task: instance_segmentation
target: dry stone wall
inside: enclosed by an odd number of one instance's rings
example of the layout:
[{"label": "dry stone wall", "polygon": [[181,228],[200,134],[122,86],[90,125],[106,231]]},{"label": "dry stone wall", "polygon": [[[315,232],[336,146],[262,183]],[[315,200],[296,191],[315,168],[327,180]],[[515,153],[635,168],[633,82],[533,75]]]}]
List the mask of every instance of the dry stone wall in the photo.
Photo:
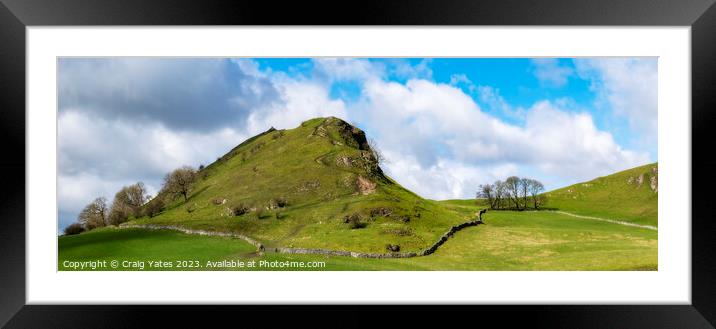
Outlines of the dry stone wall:
[{"label": "dry stone wall", "polygon": [[476,220],[470,221],[453,226],[446,232],[431,246],[419,252],[400,252],[378,253],[369,253],[349,251],[321,249],[299,248],[291,248],[277,247],[267,248],[259,242],[246,236],[240,234],[188,229],[176,226],[158,225],[122,225],[121,228],[139,228],[157,230],[170,230],[179,231],[188,234],[229,237],[242,239],[255,246],[259,252],[271,252],[287,254],[308,254],[334,256],[342,256],[358,258],[406,258],[429,255],[433,253],[458,231],[471,226],[476,226],[483,223],[481,216],[485,211],[481,211]]},{"label": "dry stone wall", "polygon": [[238,238],[243,240],[251,244],[256,247],[258,251],[262,251],[265,249],[264,245],[257,241],[247,236],[235,233],[220,232],[201,230],[188,229],[183,227],[164,225],[142,225],[133,224],[129,225],[120,225],[120,228],[137,228],[153,230],[167,230],[178,231],[187,234],[197,235],[214,236],[225,237]]},{"label": "dry stone wall", "polygon": [[476,226],[483,223],[481,217],[482,211],[478,219],[453,226],[446,232],[431,246],[419,252],[401,252],[379,253],[370,253],[334,250],[319,249],[297,248],[270,248],[266,251],[289,254],[314,254],[334,256],[345,256],[357,258],[406,258],[429,255],[433,253],[458,231],[471,226]]}]

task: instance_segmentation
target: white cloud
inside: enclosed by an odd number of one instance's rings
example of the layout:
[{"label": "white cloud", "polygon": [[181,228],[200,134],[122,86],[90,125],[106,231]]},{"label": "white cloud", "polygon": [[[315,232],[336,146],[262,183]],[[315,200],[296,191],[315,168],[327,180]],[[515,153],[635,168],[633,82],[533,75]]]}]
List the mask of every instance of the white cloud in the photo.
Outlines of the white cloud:
[{"label": "white cloud", "polygon": [[111,180],[105,177],[99,175],[87,173],[77,173],[73,175],[61,174],[58,175],[58,201],[62,210],[77,213],[95,198],[102,196],[106,197],[110,202],[117,191],[123,186],[134,182],[127,182],[123,180]]},{"label": "white cloud", "polygon": [[432,79],[433,72],[430,66],[432,59],[426,58],[414,65],[405,59],[385,59],[379,62],[358,58],[316,58],[311,61],[314,63],[314,74],[322,78],[328,78],[329,82],[336,81],[353,81],[364,82],[369,80],[385,78],[389,74],[398,78],[407,80],[412,79]]},{"label": "white cloud", "polygon": [[476,85],[464,74],[451,74],[449,85],[457,87],[464,86],[468,92],[470,94],[475,96],[484,111],[493,114],[503,114],[503,117],[519,122],[524,121],[525,109],[518,107],[514,107],[508,102],[504,98],[500,93],[500,90],[491,86],[481,85]]},{"label": "white cloud", "polygon": [[635,152],[622,149],[614,140],[610,133],[599,130],[595,125],[591,116],[586,113],[573,113],[561,110],[556,104],[548,101],[543,101],[535,104],[528,111],[524,131],[526,140],[524,144],[530,149],[521,150],[529,160],[528,161],[549,174],[559,174],[566,177],[572,177],[582,180],[647,163],[649,159],[648,154],[644,152]]},{"label": "white cloud", "polygon": [[346,118],[347,114],[344,102],[340,100],[335,100],[330,98],[328,89],[324,85],[306,80],[298,80],[285,77],[276,77],[273,82],[280,95],[281,103],[274,104],[264,107],[255,109],[249,116],[247,130],[251,134],[255,134],[265,130],[272,126],[278,129],[294,128],[304,121],[316,117],[336,116]]},{"label": "white cloud", "polygon": [[425,197],[471,197],[476,184],[494,180],[491,168],[532,166],[548,174],[556,174],[570,181],[588,179],[648,162],[647,154],[623,150],[608,132],[597,130],[589,113],[571,113],[559,108],[564,102],[540,101],[527,110],[524,125],[512,125],[485,113],[471,98],[456,87],[424,80],[411,80],[404,84],[374,80],[367,83],[364,90],[364,98],[358,108],[348,112],[362,122],[366,122],[370,133],[374,133],[390,162],[385,165],[406,187],[423,192]]},{"label": "white cloud", "polygon": [[645,132],[651,143],[656,143],[658,127],[658,71],[657,60],[649,58],[637,59],[633,58],[625,59],[609,58],[611,59],[574,59],[575,65],[580,76],[592,80],[592,88],[598,95],[598,106],[611,108],[619,116],[626,117],[631,127],[641,132]]},{"label": "white cloud", "polygon": [[381,65],[373,63],[366,59],[344,58],[315,58],[313,61],[315,70],[314,73],[327,76],[330,79],[338,81],[357,80],[365,80],[383,76],[385,72],[385,68]]},{"label": "white cloud", "polygon": [[117,120],[111,120],[93,117],[85,113],[73,111],[66,111],[60,114],[58,121],[59,160],[58,195],[61,210],[67,212],[76,212],[93,199],[100,196],[106,196],[110,202],[114,195],[122,186],[142,181],[147,185],[151,193],[155,193],[160,188],[161,180],[166,173],[182,165],[196,166],[210,163],[249,136],[227,128],[209,132],[174,131],[156,122],[140,124]]},{"label": "white cloud", "polygon": [[440,200],[444,199],[465,198],[474,197],[478,185],[518,174],[518,166],[511,164],[503,164],[492,166],[476,166],[457,161],[453,161],[446,159],[439,159],[434,166],[422,167],[415,158],[388,151],[385,156],[390,159],[390,163],[384,166],[387,174],[403,186],[424,197]]},{"label": "white cloud", "polygon": [[222,154],[249,136],[228,128],[224,128],[210,132],[174,131],[157,122],[149,122],[140,124],[118,120],[97,118],[80,112],[68,111],[61,114],[58,120],[59,158],[60,173],[70,173],[89,172],[113,179],[121,177],[135,177],[139,179],[163,174],[181,165],[196,165],[214,160],[218,155]]},{"label": "white cloud", "polygon": [[502,113],[507,117],[519,121],[523,121],[526,114],[524,109],[520,107],[515,108],[501,96],[499,89],[494,88],[490,86],[477,86],[471,89],[475,90],[480,101],[484,106],[492,111],[497,111],[498,113]]},{"label": "white cloud", "polygon": [[420,60],[416,65],[412,65],[408,60],[402,59],[392,59],[387,62],[391,64],[388,69],[395,76],[402,79],[432,79],[433,72],[430,66],[432,59],[428,58]]},{"label": "white cloud", "polygon": [[535,69],[534,74],[542,84],[546,86],[559,87],[564,86],[567,82],[569,77],[573,75],[575,71],[570,67],[560,65],[559,60],[554,58],[538,58],[531,60]]},{"label": "white cloud", "polygon": [[453,74],[450,76],[450,80],[449,84],[455,86],[457,86],[461,84],[465,84],[469,86],[473,85],[472,81],[464,74]]},{"label": "white cloud", "polygon": [[207,131],[225,127],[235,127],[243,125],[248,112],[259,106],[264,106],[277,101],[278,94],[268,78],[259,74],[258,69],[248,60],[166,58],[160,59],[142,58],[78,59],[66,58],[58,62],[58,104],[60,112],[70,109],[83,112],[96,117],[138,122],[157,121],[173,129]]}]

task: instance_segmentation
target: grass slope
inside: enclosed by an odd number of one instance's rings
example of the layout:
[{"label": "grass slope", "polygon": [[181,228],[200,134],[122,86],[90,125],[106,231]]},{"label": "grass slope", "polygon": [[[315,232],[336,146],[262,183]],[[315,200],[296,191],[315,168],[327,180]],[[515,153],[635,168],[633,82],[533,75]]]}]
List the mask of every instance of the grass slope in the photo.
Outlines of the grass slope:
[{"label": "grass slope", "polygon": [[[468,219],[446,209],[436,202],[424,199],[407,190],[384,175],[374,158],[362,131],[337,118],[330,117],[310,120],[291,130],[271,130],[247,140],[198,173],[200,177],[188,201],[178,200],[171,201],[166,195],[158,195],[170,201],[166,210],[156,217],[135,219],[135,224],[167,224],[199,229],[241,233],[257,239],[268,246],[319,248],[373,252],[385,252],[386,244],[398,244],[402,251],[416,251],[425,248],[452,225]],[[355,213],[361,214],[365,228],[352,229],[344,221],[344,217]],[[252,209],[249,213],[234,217],[230,208],[242,204]],[[281,198],[288,200],[288,206],[281,208],[271,207],[272,201]],[[390,214],[376,212],[381,208],[389,209]]]},{"label": "grass slope", "polygon": [[[267,267],[245,268],[221,268],[233,270],[439,270],[654,270],[658,268],[657,235],[655,231],[596,221],[584,220],[552,212],[529,212],[495,211],[483,215],[487,224],[468,228],[458,233],[432,255],[406,259],[366,259],[312,255],[290,255],[270,253],[258,256],[252,252],[255,248],[241,240],[225,238],[188,235],[173,232],[159,231],[105,229],[81,234],[59,238],[59,270],[68,270],[62,266],[65,260],[74,261],[123,259],[148,261],[155,260],[200,260],[202,268],[173,268],[169,270],[213,270],[217,268],[204,268],[205,261],[242,260],[325,262],[325,268],[287,268]],[[473,212],[475,206],[460,206],[452,210],[466,214]]]},{"label": "grass slope", "polygon": [[582,215],[621,220],[646,225],[658,226],[658,193],[652,189],[652,179],[658,185],[658,162],[623,171],[586,182],[573,185],[545,193],[547,197],[546,207],[556,208],[560,210]]},{"label": "grass slope", "polygon": [[[196,260],[204,263],[210,260],[214,261],[248,257],[255,252],[255,247],[242,240],[229,238],[189,235],[173,231],[154,231],[139,229],[120,229],[109,227],[71,236],[63,236],[58,239],[59,261],[58,270],[72,270],[65,261],[105,261],[109,262],[113,260],[128,261],[177,261]],[[133,270],[130,268],[117,268],[117,270]],[[173,268],[173,270],[185,270],[188,268]],[[111,267],[102,270],[113,270]],[[151,270],[149,267],[143,270]]]}]

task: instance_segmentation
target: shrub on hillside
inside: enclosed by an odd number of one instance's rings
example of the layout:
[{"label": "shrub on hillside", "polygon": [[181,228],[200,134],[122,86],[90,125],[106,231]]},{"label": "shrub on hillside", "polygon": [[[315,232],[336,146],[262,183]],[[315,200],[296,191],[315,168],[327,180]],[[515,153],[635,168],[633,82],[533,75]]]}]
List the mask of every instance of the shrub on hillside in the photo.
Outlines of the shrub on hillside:
[{"label": "shrub on hillside", "polygon": [[380,208],[375,208],[370,211],[370,216],[373,217],[390,217],[393,213],[392,209],[385,207],[378,207]]},{"label": "shrub on hillside", "polygon": [[367,225],[366,223],[362,221],[362,216],[358,213],[354,213],[350,215],[346,215],[343,220],[344,223],[348,224],[348,225],[350,229],[357,229],[366,227]]},{"label": "shrub on hillside", "polygon": [[79,223],[74,223],[67,226],[64,230],[64,234],[67,235],[73,235],[81,233],[85,231],[85,228]]},{"label": "shrub on hillside", "polygon": [[245,214],[249,212],[250,211],[250,207],[247,205],[243,203],[231,207],[231,210],[234,216],[240,216]]},{"label": "shrub on hillside", "polygon": [[269,209],[283,208],[287,206],[288,204],[287,199],[284,197],[279,197],[277,198],[272,198],[269,202]]}]

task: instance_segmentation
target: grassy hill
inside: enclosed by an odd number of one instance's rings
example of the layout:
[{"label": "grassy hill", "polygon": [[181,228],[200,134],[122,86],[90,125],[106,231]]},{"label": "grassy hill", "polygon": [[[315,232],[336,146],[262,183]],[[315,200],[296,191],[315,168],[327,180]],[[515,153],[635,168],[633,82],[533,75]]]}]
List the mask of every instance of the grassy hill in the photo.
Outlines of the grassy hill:
[{"label": "grassy hill", "polygon": [[233,232],[248,235],[270,246],[337,249],[372,252],[385,252],[386,244],[398,244],[402,251],[418,251],[433,243],[449,226],[468,220],[463,216],[447,210],[436,202],[424,199],[402,187],[384,174],[379,166],[363,132],[340,119],[331,117],[308,120],[295,129],[281,130],[271,129],[244,142],[199,172],[200,177],[187,201],[160,194],[169,204],[165,211],[155,217],[137,219],[129,223],[175,225],[198,229]]},{"label": "grassy hill", "polygon": [[548,200],[545,206],[581,215],[592,216],[625,221],[646,225],[658,226],[658,162],[630,169],[582,183],[575,184],[546,193]]}]

